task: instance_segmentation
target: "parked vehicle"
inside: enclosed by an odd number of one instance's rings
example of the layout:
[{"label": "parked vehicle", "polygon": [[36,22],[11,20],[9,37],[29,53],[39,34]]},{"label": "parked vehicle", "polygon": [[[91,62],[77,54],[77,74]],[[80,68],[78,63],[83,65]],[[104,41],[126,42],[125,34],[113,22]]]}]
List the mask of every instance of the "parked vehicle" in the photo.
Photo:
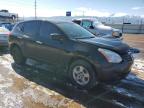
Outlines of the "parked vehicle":
[{"label": "parked vehicle", "polygon": [[111,41],[110,39],[100,38],[95,37],[93,34],[78,25],[71,22],[50,21],[36,20],[27,21],[21,22],[16,25],[12,31],[11,35],[9,37],[9,41],[10,51],[14,59],[17,64],[24,64],[27,58],[31,58],[35,60],[44,62],[57,69],[63,71],[56,73],[60,76],[63,76],[63,78],[69,78],[72,83],[79,87],[83,89],[88,89],[94,87],[98,82],[117,81],[121,80],[121,79],[125,78],[130,71],[133,63],[133,58],[129,50],[129,46],[120,41]]},{"label": "parked vehicle", "polygon": [[3,27],[0,27],[0,47],[7,47],[8,46],[8,42],[9,30]]},{"label": "parked vehicle", "polygon": [[14,25],[15,24],[9,23],[0,23],[0,27],[3,27],[9,30],[10,31],[13,29]]},{"label": "parked vehicle", "polygon": [[81,26],[89,31],[95,35],[99,37],[109,38],[113,38],[113,39],[117,38],[122,39],[122,32],[120,30],[113,28],[109,26],[106,26],[97,20],[98,19],[92,18],[81,18],[79,19],[73,19],[72,21],[77,24]]},{"label": "parked vehicle", "polygon": [[18,14],[13,13],[9,13],[9,11],[7,10],[0,10],[0,17],[9,18],[13,19],[13,20],[17,18],[18,16]]}]

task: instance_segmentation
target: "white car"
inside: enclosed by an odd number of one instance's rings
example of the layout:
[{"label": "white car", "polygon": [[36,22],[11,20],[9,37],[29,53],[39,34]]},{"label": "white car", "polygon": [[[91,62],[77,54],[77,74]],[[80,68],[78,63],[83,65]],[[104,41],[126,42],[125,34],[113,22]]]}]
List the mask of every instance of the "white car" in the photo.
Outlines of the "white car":
[{"label": "white car", "polygon": [[9,13],[8,10],[0,10],[0,17],[8,18],[12,18],[13,20],[17,18],[18,16],[18,14],[13,13]]},{"label": "white car", "polygon": [[0,27],[0,47],[7,47],[8,45],[8,39],[10,32],[9,30],[3,27]]},{"label": "white car", "polygon": [[122,39],[122,32],[118,29],[113,28],[109,26],[106,26],[97,20],[98,19],[92,18],[82,18],[78,19],[73,19],[72,21],[77,24],[81,26],[89,31],[98,37],[108,38],[117,39],[115,38],[119,39]]}]

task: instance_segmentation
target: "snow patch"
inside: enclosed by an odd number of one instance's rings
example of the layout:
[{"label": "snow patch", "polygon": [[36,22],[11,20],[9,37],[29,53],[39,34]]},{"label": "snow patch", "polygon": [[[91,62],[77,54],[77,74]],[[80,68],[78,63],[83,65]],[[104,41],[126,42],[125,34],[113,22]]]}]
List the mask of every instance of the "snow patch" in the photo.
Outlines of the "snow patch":
[{"label": "snow patch", "polygon": [[133,69],[136,69],[141,72],[144,72],[144,61],[139,59],[137,60],[135,60],[133,65]]},{"label": "snow patch", "polygon": [[128,107],[121,103],[116,100],[113,100],[114,103],[122,107],[127,108],[128,108]]},{"label": "snow patch", "polygon": [[4,77],[0,74],[0,82],[3,82],[4,81]]},{"label": "snow patch", "polygon": [[37,103],[41,103],[45,105],[46,106],[53,107],[58,105],[59,101],[55,99],[52,99],[51,96],[47,95],[44,94],[36,90],[29,88],[27,89],[23,92],[23,96],[26,97],[31,97],[32,100]]},{"label": "snow patch", "polygon": [[0,58],[0,64],[7,68],[11,70],[13,70],[11,66],[11,63],[8,61],[6,61]]},{"label": "snow patch", "polygon": [[127,90],[123,88],[116,87],[114,88],[118,93],[123,94],[129,97],[132,97],[132,93],[131,95]]},{"label": "snow patch", "polygon": [[3,96],[3,100],[0,101],[3,103],[3,106],[4,104],[3,108],[23,108],[23,103],[21,97],[19,95],[12,93],[5,93]]},{"label": "snow patch", "polygon": [[4,78],[0,73],[0,89],[9,87],[13,85],[13,80],[9,78]]}]

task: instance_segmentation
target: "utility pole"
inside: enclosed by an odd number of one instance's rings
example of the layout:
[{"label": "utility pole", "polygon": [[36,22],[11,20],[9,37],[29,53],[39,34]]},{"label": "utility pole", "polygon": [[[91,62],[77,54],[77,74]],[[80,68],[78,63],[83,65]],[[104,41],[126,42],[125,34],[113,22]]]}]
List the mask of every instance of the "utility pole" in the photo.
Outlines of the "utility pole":
[{"label": "utility pole", "polygon": [[84,17],[84,11],[82,11],[83,15]]},{"label": "utility pole", "polygon": [[37,1],[35,0],[35,4],[34,2],[35,6],[34,4],[35,8],[35,19],[37,19]]},{"label": "utility pole", "polygon": [[85,15],[85,11],[83,9],[82,14],[84,18]]},{"label": "utility pole", "polygon": [[123,15],[123,19],[122,28],[122,34],[124,30],[124,29],[125,17]]},{"label": "utility pole", "polygon": [[142,29],[143,23],[143,18],[141,18],[140,27],[140,33],[142,33]]}]

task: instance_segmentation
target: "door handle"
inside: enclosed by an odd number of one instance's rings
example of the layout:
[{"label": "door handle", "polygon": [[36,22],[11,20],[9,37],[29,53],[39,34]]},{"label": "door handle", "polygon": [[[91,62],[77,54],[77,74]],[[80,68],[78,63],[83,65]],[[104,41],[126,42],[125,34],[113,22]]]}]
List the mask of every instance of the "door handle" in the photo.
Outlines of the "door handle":
[{"label": "door handle", "polygon": [[25,35],[22,36],[25,38],[31,38],[29,36]]},{"label": "door handle", "polygon": [[42,42],[38,41],[36,41],[36,43],[40,44],[44,44]]},{"label": "door handle", "polygon": [[21,36],[17,36],[17,38],[22,39],[22,37]]}]

